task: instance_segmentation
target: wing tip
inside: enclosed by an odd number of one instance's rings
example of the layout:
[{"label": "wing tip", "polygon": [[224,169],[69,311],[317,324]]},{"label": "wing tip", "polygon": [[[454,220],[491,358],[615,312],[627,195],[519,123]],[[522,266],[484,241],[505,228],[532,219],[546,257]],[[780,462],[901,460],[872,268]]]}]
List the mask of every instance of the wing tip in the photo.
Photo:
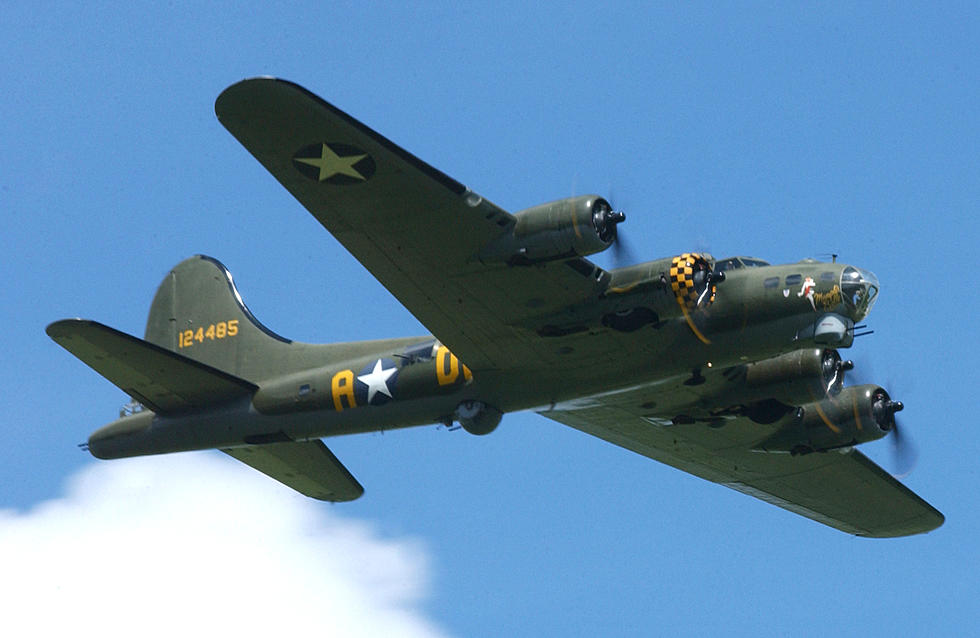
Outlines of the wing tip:
[{"label": "wing tip", "polygon": [[299,113],[308,114],[311,107],[322,111],[388,151],[457,195],[463,195],[467,190],[466,186],[417,157],[323,98],[295,82],[276,77],[260,76],[242,80],[224,89],[215,101],[214,109],[219,122],[251,152],[258,158],[256,151],[248,142],[249,131],[255,124],[256,112],[274,116],[278,120],[282,119],[285,106],[291,104]]},{"label": "wing tip", "polygon": [[931,507],[932,511],[924,513],[912,519],[902,521],[893,525],[861,533],[857,533],[856,536],[870,538],[893,538],[906,537],[929,533],[941,527],[945,522],[945,515]]},{"label": "wing tip", "polygon": [[215,113],[220,122],[229,109],[225,106],[232,104],[236,94],[243,92],[249,92],[256,89],[263,90],[267,86],[278,86],[296,90],[321,101],[323,100],[302,86],[292,81],[269,75],[260,75],[242,79],[228,86],[220,93],[215,102]]},{"label": "wing tip", "polygon": [[341,493],[331,492],[327,492],[307,493],[299,492],[316,500],[333,503],[350,502],[357,500],[363,496],[364,492],[364,488],[358,484],[359,489]]},{"label": "wing tip", "polygon": [[65,347],[65,343],[70,341],[75,337],[80,336],[84,331],[93,329],[109,331],[118,333],[119,331],[106,325],[94,320],[79,318],[67,318],[51,322],[45,329],[45,333],[55,342]]}]

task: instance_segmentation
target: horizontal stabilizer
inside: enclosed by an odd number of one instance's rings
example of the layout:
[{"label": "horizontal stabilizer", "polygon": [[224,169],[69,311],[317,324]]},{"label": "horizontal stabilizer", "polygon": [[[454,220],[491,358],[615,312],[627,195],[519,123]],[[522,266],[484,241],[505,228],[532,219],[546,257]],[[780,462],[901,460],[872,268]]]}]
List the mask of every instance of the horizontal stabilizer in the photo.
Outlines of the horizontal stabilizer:
[{"label": "horizontal stabilizer", "polygon": [[52,323],[45,331],[55,341],[125,392],[158,414],[167,415],[183,413],[249,396],[258,389],[254,384],[156,345],[93,321],[77,319],[69,319]]},{"label": "horizontal stabilizer", "polygon": [[224,449],[222,451],[304,495],[320,500],[337,502],[356,500],[365,490],[320,439],[307,442],[280,442]]}]

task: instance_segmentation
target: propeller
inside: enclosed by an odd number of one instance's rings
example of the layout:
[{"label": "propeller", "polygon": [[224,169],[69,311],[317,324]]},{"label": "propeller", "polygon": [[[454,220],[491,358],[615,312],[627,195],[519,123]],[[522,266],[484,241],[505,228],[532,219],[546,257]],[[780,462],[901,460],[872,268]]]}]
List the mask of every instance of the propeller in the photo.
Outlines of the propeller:
[{"label": "propeller", "polygon": [[618,232],[613,245],[613,263],[615,268],[620,268],[638,263],[635,253],[621,232]]},{"label": "propeller", "polygon": [[838,352],[832,349],[826,349],[824,353],[822,361],[824,396],[835,396],[841,391],[845,379],[846,373],[854,368],[854,363],[850,360],[843,360]]},{"label": "propeller", "polygon": [[704,255],[697,253],[685,253],[672,258],[669,270],[669,280],[664,276],[664,283],[669,285],[687,324],[698,340],[707,345],[712,342],[703,332],[707,315],[706,308],[714,301],[717,283],[725,280],[725,273],[712,271],[709,260]]},{"label": "propeller", "polygon": [[[909,435],[907,429],[900,425],[896,415],[904,409],[904,403],[892,399],[886,390],[879,386],[871,394],[871,410],[874,421],[890,440],[892,476],[900,479],[910,475],[918,459],[918,450]],[[836,403],[844,381],[845,373],[855,368],[851,360],[842,360],[837,352],[823,359],[823,379],[826,391],[825,397]],[[831,430],[837,431],[837,426],[821,412],[821,417]],[[867,385],[863,379],[856,379],[856,385]],[[856,412],[858,408],[856,404],[852,407]]]},{"label": "propeller", "polygon": [[724,272],[707,271],[703,278],[705,284],[704,289],[700,294],[695,305],[699,308],[703,307],[705,300],[710,299],[715,294],[715,286],[719,283],[725,281],[726,277]]},{"label": "propeller", "polygon": [[918,460],[918,449],[907,433],[899,434],[905,432],[905,427],[899,427],[897,420],[891,434],[893,466],[896,472],[892,475],[896,478],[905,478],[912,472]]},{"label": "propeller", "polygon": [[607,190],[607,198],[602,202],[606,204],[608,212],[604,215],[607,221],[612,224],[613,233],[612,238],[612,268],[620,268],[632,265],[639,262],[634,252],[630,247],[618,225],[624,221],[626,217],[622,210],[614,210],[609,202],[618,200],[611,185]]},{"label": "propeller", "polygon": [[882,390],[873,397],[873,409],[875,420],[883,430],[890,433],[892,452],[892,464],[895,470],[892,475],[897,478],[903,478],[909,475],[914,468],[918,458],[918,450],[904,428],[900,427],[895,415],[904,409],[904,403],[897,401],[892,401],[886,392]]},{"label": "propeller", "polygon": [[[892,476],[899,479],[907,477],[913,470],[918,460],[919,454],[918,449],[908,432],[907,428],[901,425],[896,415],[904,409],[904,404],[899,401],[893,401],[884,389],[873,395],[873,410],[875,420],[890,440]],[[867,364],[862,364],[861,368],[864,372],[856,383],[863,384],[867,381],[863,377],[871,374]],[[894,387],[894,383],[887,383],[887,387]]]}]

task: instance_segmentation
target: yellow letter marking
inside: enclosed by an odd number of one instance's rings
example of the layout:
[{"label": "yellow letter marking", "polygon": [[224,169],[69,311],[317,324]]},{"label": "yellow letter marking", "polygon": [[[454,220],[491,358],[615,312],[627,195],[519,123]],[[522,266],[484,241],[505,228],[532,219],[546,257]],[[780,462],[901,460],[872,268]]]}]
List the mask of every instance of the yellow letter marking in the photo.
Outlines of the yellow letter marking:
[{"label": "yellow letter marking", "polygon": [[466,365],[461,365],[457,357],[449,352],[448,347],[442,345],[437,349],[436,360],[436,370],[438,382],[440,386],[450,385],[455,383],[459,376],[461,366],[465,382],[468,383],[472,380],[472,373]]},{"label": "yellow letter marking", "polygon": [[350,370],[344,370],[337,373],[332,377],[331,384],[332,397],[335,409],[339,412],[344,409],[342,399],[347,398],[347,407],[352,408],[356,407],[354,392],[354,373]]}]

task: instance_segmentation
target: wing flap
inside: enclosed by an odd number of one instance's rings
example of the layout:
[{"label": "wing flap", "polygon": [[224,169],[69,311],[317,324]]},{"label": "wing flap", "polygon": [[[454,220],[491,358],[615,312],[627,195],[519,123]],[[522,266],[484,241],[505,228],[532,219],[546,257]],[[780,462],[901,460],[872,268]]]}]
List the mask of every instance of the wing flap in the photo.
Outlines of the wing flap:
[{"label": "wing flap", "polygon": [[339,502],[356,500],[365,490],[321,440],[305,442],[279,442],[250,446],[221,449],[227,454],[308,497],[326,501]]},{"label": "wing flap", "polygon": [[842,531],[860,536],[879,537],[903,536],[928,532],[945,522],[942,514],[858,451],[817,453],[801,456],[773,453],[756,452],[741,446],[710,448],[699,441],[697,436],[685,436],[683,426],[661,427],[623,408],[602,406],[579,410],[541,412],[545,416],[697,476],[726,486]]},{"label": "wing flap", "polygon": [[56,342],[125,392],[158,414],[167,415],[183,413],[248,396],[258,390],[254,384],[156,345],[93,321],[77,319],[69,319],[52,323],[45,331]]}]

